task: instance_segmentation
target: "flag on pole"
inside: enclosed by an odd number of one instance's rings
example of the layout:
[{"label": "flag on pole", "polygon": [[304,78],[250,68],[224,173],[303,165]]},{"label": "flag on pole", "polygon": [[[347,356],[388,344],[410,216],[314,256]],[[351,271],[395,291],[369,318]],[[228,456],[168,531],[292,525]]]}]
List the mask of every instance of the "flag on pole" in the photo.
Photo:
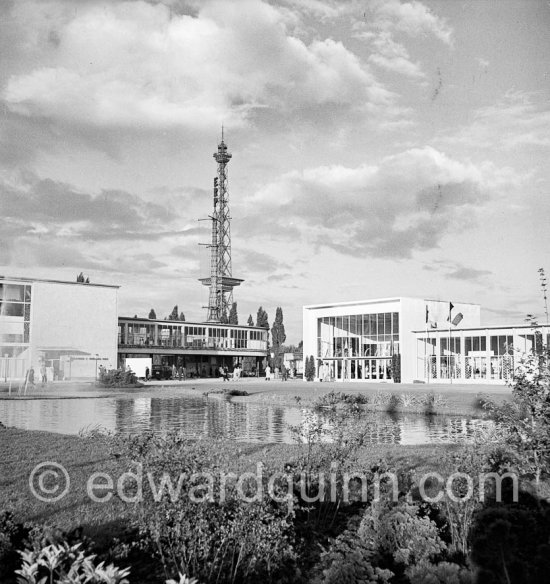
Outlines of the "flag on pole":
[{"label": "flag on pole", "polygon": [[429,321],[429,310],[427,304],[426,306],[426,312],[425,321],[427,325]]},{"label": "flag on pole", "polygon": [[453,325],[456,326],[463,320],[463,314],[459,312],[453,319],[452,322]]},{"label": "flag on pole", "polygon": [[448,322],[451,322],[451,313],[454,306],[452,302],[449,302],[449,315],[447,319]]}]

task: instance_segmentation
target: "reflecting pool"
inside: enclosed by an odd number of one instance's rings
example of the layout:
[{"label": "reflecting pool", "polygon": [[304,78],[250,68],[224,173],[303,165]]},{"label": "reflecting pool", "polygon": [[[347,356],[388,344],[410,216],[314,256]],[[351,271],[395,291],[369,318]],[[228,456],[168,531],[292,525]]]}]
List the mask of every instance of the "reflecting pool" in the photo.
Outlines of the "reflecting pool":
[{"label": "reflecting pool", "polygon": [[[190,437],[223,437],[238,441],[265,443],[274,442],[291,443],[295,441],[293,433],[289,427],[306,424],[306,412],[296,406],[267,405],[217,397],[137,397],[71,399],[0,400],[0,420],[3,424],[29,430],[41,430],[67,434],[76,434],[83,430],[99,427],[112,431],[127,433],[138,433],[145,430],[159,431],[178,430]],[[490,422],[456,416],[429,416],[401,413],[394,415],[378,412],[364,415],[365,422],[368,426],[368,438],[371,443],[422,444],[450,442],[471,437],[477,428],[488,426]],[[330,421],[325,424],[330,429]]]}]

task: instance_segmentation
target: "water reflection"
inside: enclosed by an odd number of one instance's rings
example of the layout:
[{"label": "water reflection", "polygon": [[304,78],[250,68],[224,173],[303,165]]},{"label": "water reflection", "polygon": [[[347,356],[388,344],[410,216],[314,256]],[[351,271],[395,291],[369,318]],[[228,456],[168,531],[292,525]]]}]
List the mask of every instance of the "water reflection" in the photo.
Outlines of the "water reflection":
[{"label": "water reflection", "polygon": [[[208,436],[223,437],[239,441],[292,443],[293,437],[288,425],[299,425],[304,423],[304,412],[297,406],[266,405],[221,399],[200,397],[155,398],[147,397],[126,398],[21,400],[0,401],[0,419],[5,425],[34,430],[43,430],[74,435],[82,429],[100,426],[108,430],[126,433],[134,433],[146,430],[157,432],[177,429],[190,437]],[[418,414],[393,414],[378,413],[364,415],[364,420],[367,425],[367,441],[371,443],[421,444],[452,441],[470,438],[477,428],[489,426],[490,422],[453,416],[434,416],[428,417]],[[325,427],[330,428],[330,421],[324,420]]]}]

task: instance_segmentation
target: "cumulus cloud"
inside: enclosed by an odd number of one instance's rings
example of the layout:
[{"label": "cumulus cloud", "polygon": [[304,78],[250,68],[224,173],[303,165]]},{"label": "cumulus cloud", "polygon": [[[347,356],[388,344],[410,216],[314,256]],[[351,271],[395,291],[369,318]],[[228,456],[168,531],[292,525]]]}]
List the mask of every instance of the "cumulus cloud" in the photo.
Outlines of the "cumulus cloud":
[{"label": "cumulus cloud", "polygon": [[[121,190],[103,190],[96,194],[83,192],[68,184],[48,179],[42,179],[30,172],[20,172],[0,180],[0,244],[4,251],[2,261],[3,265],[61,267],[74,267],[107,271],[130,272],[144,270],[154,271],[169,265],[173,260],[165,241],[196,241],[197,229],[193,226],[186,227],[181,217],[157,203],[153,203]],[[190,254],[187,246],[180,262],[182,266]]]},{"label": "cumulus cloud", "polygon": [[[455,160],[431,147],[408,150],[385,158],[376,166],[363,165],[358,167],[326,166],[291,172],[256,193],[252,202],[273,220],[265,226],[271,237],[278,237],[280,227],[292,222],[301,233],[302,239],[318,247],[328,247],[346,255],[382,257],[410,257],[414,251],[436,248],[445,233],[464,224],[472,224],[479,209],[494,193],[496,187],[509,178],[507,173],[489,163],[476,164]],[[280,225],[277,216],[285,219]]]},{"label": "cumulus cloud", "polygon": [[396,40],[396,35],[405,35],[411,37],[434,37],[448,45],[452,45],[452,29],[447,25],[446,21],[433,14],[428,7],[417,1],[403,3],[398,0],[372,0],[369,5],[364,20],[355,22],[355,36],[368,42],[372,51],[368,61],[381,68],[411,78],[422,79],[426,76],[422,69],[420,62],[413,60],[404,44]]},{"label": "cumulus cloud", "polygon": [[389,32],[385,31],[374,38],[372,42],[375,52],[369,57],[369,61],[385,69],[414,78],[424,78],[425,75],[421,68],[420,63],[412,61],[407,50],[402,44],[395,42]]},{"label": "cumulus cloud", "polygon": [[433,35],[441,41],[448,45],[452,44],[452,29],[445,20],[432,13],[430,9],[424,4],[415,0],[411,2],[402,2],[398,0],[376,0],[371,4],[374,15],[373,27],[382,30],[394,30],[406,33],[411,36]]},{"label": "cumulus cloud", "polygon": [[[308,43],[299,37],[295,13],[259,0],[241,0],[237,3],[209,0],[198,5],[197,14],[179,13],[162,4],[149,4],[140,0],[114,3],[80,3],[78,10],[70,10],[60,1],[45,4],[57,10],[57,28],[52,31],[47,9],[39,3],[23,2],[13,8],[20,21],[28,17],[27,41],[36,44],[34,58],[25,71],[10,76],[2,95],[10,109],[21,114],[106,126],[163,127],[177,125],[196,128],[206,127],[223,119],[227,125],[242,126],[259,110],[267,108],[286,112],[306,107],[335,104],[344,108],[384,108],[393,104],[394,97],[342,42],[316,37]],[[34,64],[42,47],[45,51],[41,63]]]},{"label": "cumulus cloud", "polygon": [[440,139],[441,143],[459,143],[477,147],[495,147],[495,137],[498,137],[498,146],[503,148],[510,149],[520,146],[550,146],[550,108],[546,100],[537,104],[537,94],[518,91],[509,91],[495,104],[478,109],[473,113],[471,123],[461,128],[454,134]]}]

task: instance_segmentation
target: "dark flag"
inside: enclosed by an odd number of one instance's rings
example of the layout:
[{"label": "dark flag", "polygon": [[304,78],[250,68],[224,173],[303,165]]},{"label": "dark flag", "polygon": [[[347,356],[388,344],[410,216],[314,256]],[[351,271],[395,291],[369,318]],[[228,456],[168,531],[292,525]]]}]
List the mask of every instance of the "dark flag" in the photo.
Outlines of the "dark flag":
[{"label": "dark flag", "polygon": [[426,306],[426,312],[425,321],[427,325],[429,321],[429,310],[427,304]]},{"label": "dark flag", "polygon": [[451,322],[451,313],[454,306],[452,302],[450,302],[449,305],[449,315],[447,319],[448,322]]}]

